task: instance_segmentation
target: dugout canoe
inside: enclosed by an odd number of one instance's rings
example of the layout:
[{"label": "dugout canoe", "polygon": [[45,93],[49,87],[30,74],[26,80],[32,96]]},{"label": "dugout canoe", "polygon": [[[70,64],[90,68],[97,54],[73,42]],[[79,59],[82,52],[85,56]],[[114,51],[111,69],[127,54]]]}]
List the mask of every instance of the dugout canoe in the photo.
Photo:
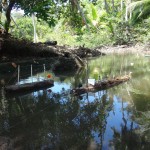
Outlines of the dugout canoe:
[{"label": "dugout canoe", "polygon": [[128,75],[126,75],[121,77],[117,77],[113,79],[103,80],[105,81],[96,81],[94,85],[88,84],[88,86],[80,87],[81,88],[76,88],[72,90],[71,89],[71,94],[78,95],[79,95],[90,92],[96,92],[98,91],[107,89],[118,85],[131,79],[131,73]]},{"label": "dugout canoe", "polygon": [[33,91],[38,90],[54,86],[54,81],[52,80],[44,80],[42,81],[34,82],[22,84],[10,85],[4,87],[6,88],[4,88],[6,92],[12,93],[17,92],[23,92],[30,91],[35,90]]}]

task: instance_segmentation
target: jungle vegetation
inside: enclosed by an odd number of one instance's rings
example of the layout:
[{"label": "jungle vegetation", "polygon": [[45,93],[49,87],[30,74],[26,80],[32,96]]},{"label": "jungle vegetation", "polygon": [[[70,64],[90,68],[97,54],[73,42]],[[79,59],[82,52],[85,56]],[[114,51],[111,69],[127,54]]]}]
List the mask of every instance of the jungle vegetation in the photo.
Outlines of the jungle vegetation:
[{"label": "jungle vegetation", "polygon": [[1,0],[0,10],[2,15],[0,16],[1,22],[1,26],[5,28],[5,30],[13,35],[18,38],[25,38],[35,42],[39,41],[56,40],[61,45],[67,44],[68,45],[84,45],[88,47],[93,47],[105,45],[126,44],[134,44],[138,42],[143,43],[147,43],[150,39],[150,0],[144,0],[140,1],[134,0],[54,0],[42,0],[40,1],[36,0],[32,1],[28,0],[20,1],[22,0]]}]

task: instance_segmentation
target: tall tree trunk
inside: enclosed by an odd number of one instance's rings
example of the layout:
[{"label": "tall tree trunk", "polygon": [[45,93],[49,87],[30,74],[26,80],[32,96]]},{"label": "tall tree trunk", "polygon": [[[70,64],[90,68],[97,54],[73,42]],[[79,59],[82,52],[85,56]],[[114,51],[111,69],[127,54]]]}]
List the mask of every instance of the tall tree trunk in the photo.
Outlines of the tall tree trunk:
[{"label": "tall tree trunk", "polygon": [[121,11],[123,11],[123,0],[121,0],[121,5],[120,3],[121,7]]},{"label": "tall tree trunk", "polygon": [[84,23],[85,23],[85,24],[87,28],[88,30],[89,28],[89,27],[87,23],[87,20],[86,19],[83,11],[82,8],[81,8],[79,3],[78,0],[73,0],[75,5],[76,5],[80,13]]},{"label": "tall tree trunk", "polygon": [[109,13],[109,7],[107,1],[108,0],[104,0],[105,8],[106,12]]},{"label": "tall tree trunk", "polygon": [[[127,7],[131,4],[131,0],[126,0],[126,9],[125,20],[128,21],[128,19],[132,17],[132,14],[130,10],[127,9],[129,8]],[[129,12],[129,11],[130,11],[130,15]]]},{"label": "tall tree trunk", "polygon": [[123,13],[122,15],[123,9],[123,0],[121,0],[121,4],[120,2],[121,8],[121,12],[122,16],[121,14],[121,20],[123,20]]},{"label": "tall tree trunk", "polygon": [[0,22],[1,24],[2,12],[2,0],[0,0]]},{"label": "tall tree trunk", "polygon": [[[130,19],[132,18],[132,14],[131,9],[130,7],[130,17],[129,15]],[[130,0],[129,4],[130,3],[131,5],[132,1],[133,0]]]},{"label": "tall tree trunk", "polygon": [[38,39],[36,29],[36,25],[35,16],[36,15],[32,14],[32,19],[34,32],[34,43],[37,43],[38,41]]},{"label": "tall tree trunk", "polygon": [[125,13],[125,21],[128,21],[128,0],[126,0],[126,4]]},{"label": "tall tree trunk", "polygon": [[6,33],[8,33],[10,25],[11,19],[11,11],[15,3],[15,0],[10,0],[9,4],[6,10],[6,18],[5,27]]},{"label": "tall tree trunk", "polygon": [[74,12],[78,11],[77,10],[76,0],[70,0],[71,6],[72,11]]},{"label": "tall tree trunk", "polygon": [[112,0],[112,8],[113,14],[115,9],[114,3],[114,0]]}]

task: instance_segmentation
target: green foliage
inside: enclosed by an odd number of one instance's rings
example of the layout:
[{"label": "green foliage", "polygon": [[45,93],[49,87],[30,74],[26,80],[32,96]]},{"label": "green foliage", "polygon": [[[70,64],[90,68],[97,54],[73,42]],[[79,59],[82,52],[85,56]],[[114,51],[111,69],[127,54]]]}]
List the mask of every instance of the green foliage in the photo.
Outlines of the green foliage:
[{"label": "green foliage", "polygon": [[15,4],[16,9],[17,8],[22,8],[20,9],[24,10],[25,15],[30,16],[34,13],[35,13],[38,19],[41,19],[45,21],[51,26],[53,26],[56,22],[57,21],[56,18],[57,15],[56,12],[57,5],[56,4],[53,0],[40,0],[42,1],[36,0],[32,1],[28,0],[17,0]]},{"label": "green foliage", "polygon": [[29,40],[32,40],[33,34],[32,20],[29,18],[26,17],[16,20],[16,22],[19,26],[19,28],[16,27],[18,26],[12,25],[12,30],[11,30],[13,35],[18,38],[20,39],[21,38],[25,38]]},{"label": "green foliage", "polygon": [[[15,21],[18,26],[17,27],[14,23],[11,27],[11,31],[14,36],[20,39],[21,38],[25,38],[31,41],[33,40],[33,28],[32,19],[29,17],[24,17],[19,19],[18,19]],[[47,36],[49,36],[49,34],[51,31],[51,30],[48,25],[47,23],[43,22],[36,22],[36,24],[37,34],[40,41],[45,41]]]},{"label": "green foliage", "polygon": [[[142,18],[146,9],[150,5],[144,5],[143,2],[147,2],[149,4],[149,0],[145,0],[142,2],[135,2],[143,5],[133,5],[129,6],[128,9],[132,6],[132,19],[128,21],[124,21],[125,15],[125,10],[127,6],[123,5],[123,10],[120,10],[120,0],[114,0],[114,2],[107,0],[109,10],[109,14],[105,9],[104,0],[90,1],[88,0],[78,1],[80,8],[83,12],[87,25],[86,24],[82,15],[75,1],[58,1],[46,0],[40,2],[36,0],[31,2],[32,1],[26,0],[24,1],[18,0],[15,6],[18,8],[22,8],[27,16],[29,16],[34,13],[37,17],[36,27],[37,29],[37,33],[39,41],[52,40],[57,40],[58,44],[65,45],[63,44],[72,45],[81,45],[85,44],[85,46],[92,47],[96,47],[102,45],[127,44],[139,42],[143,42],[145,43],[149,41],[150,37],[149,31],[150,29],[150,23],[149,19],[144,19],[140,22],[133,24],[132,20],[134,19],[136,15],[134,14],[138,14],[138,18]],[[23,38],[24,37],[30,40],[34,39],[33,38],[33,29],[32,22],[30,18],[15,19],[18,25],[20,27],[18,28],[14,26],[12,30],[14,35],[19,38]],[[139,8],[143,10],[139,15],[136,11],[136,9],[139,13]],[[34,7],[32,7],[34,3]],[[48,24],[44,23],[47,22]],[[47,26],[50,25],[51,27]]]},{"label": "green foliage", "polygon": [[136,36],[137,41],[139,41],[145,43],[149,43],[150,39],[150,16],[148,19],[144,20],[139,24],[136,24],[135,27],[135,33],[137,37]]},{"label": "green foliage", "polygon": [[119,45],[123,44],[127,44],[132,43],[134,42],[134,38],[132,33],[133,29],[128,22],[120,22],[120,24],[119,22],[115,28],[114,37],[115,44],[119,44]]},{"label": "green foliage", "polygon": [[130,13],[131,11],[133,14],[132,18],[132,22],[135,23],[138,21],[140,21],[144,19],[149,17],[150,15],[150,0],[142,0],[140,1],[132,2],[129,6],[128,8]]}]

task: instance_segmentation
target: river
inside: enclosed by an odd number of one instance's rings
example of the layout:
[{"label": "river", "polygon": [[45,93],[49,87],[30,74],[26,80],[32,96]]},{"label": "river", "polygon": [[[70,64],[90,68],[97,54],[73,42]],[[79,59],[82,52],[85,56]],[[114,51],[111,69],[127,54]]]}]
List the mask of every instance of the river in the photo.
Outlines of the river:
[{"label": "river", "polygon": [[[7,149],[9,148],[27,150],[106,150],[119,150],[128,149],[132,150],[149,149],[150,143],[143,140],[143,137],[139,134],[137,132],[141,126],[135,117],[140,112],[146,112],[150,110],[150,61],[150,57],[146,57],[138,55],[125,54],[127,55],[111,55],[87,60],[87,67],[73,72],[59,72],[55,73],[51,71],[51,63],[47,61],[48,62],[41,61],[36,65],[33,64],[33,76],[30,75],[30,63],[21,64],[20,84],[42,79],[46,77],[50,74],[55,82],[53,87],[29,93],[16,94],[10,95],[6,94],[2,85],[0,85],[0,145]],[[116,76],[128,75],[132,71],[132,77],[129,81],[109,89],[92,93],[88,93],[78,96],[71,95],[70,90],[80,85],[86,84],[87,78],[104,80],[106,78],[112,78]],[[16,69],[10,67],[6,67],[1,66],[0,75],[1,83],[16,83],[17,75]],[[43,62],[46,67],[46,72],[43,72]]]}]

